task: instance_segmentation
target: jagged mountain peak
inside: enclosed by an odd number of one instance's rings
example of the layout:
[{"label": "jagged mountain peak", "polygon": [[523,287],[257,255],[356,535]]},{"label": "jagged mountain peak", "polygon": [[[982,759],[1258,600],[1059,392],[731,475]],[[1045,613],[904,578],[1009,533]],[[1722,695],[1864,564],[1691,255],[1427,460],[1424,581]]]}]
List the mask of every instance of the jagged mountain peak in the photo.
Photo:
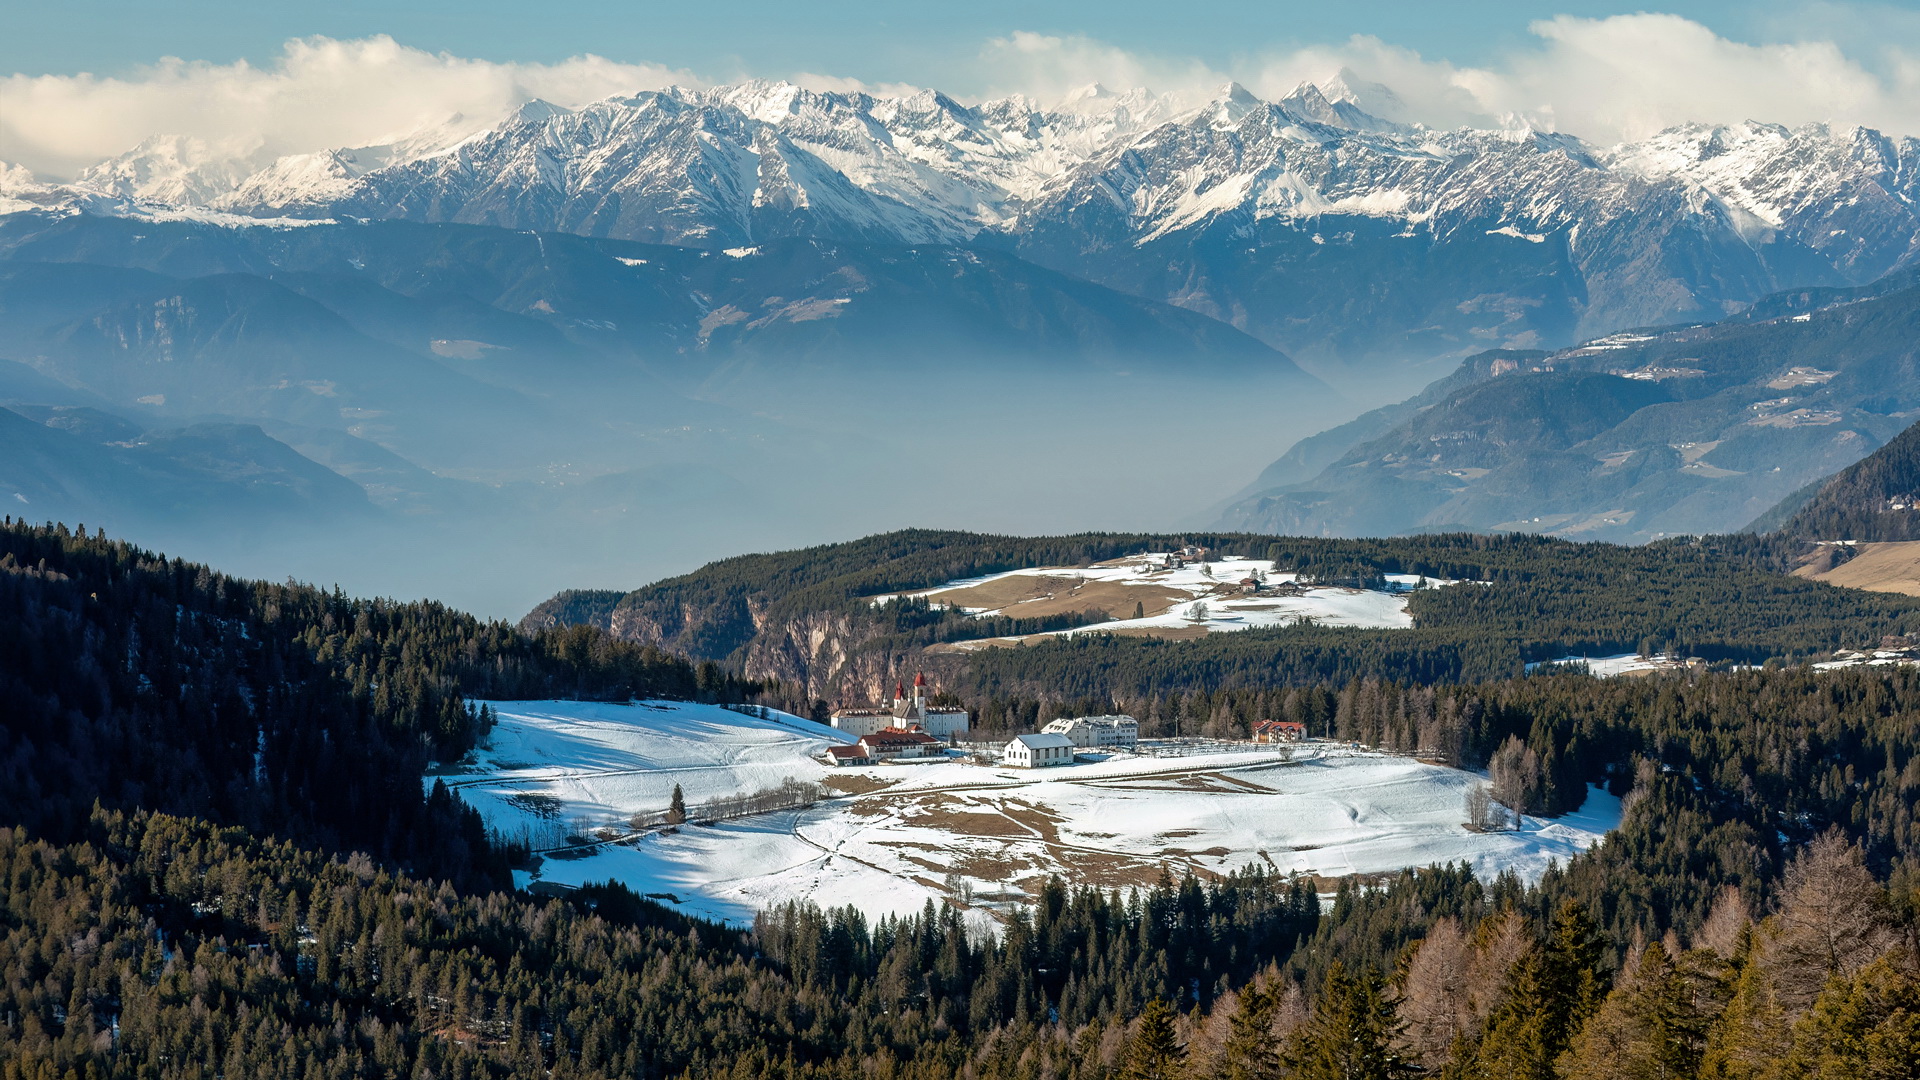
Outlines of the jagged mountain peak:
[{"label": "jagged mountain peak", "polygon": [[176,205],[206,205],[268,162],[257,141],[246,144],[218,143],[182,134],[158,134],[145,139],[127,151],[80,171],[75,185],[112,198],[148,201]]},{"label": "jagged mountain peak", "polygon": [[[457,118],[388,143],[284,157],[232,181],[228,191],[199,201],[158,164],[193,159],[193,149],[148,148],[152,171],[176,184],[43,190],[13,179],[6,207],[89,206],[95,213],[149,213],[143,202],[179,199],[254,217],[383,218],[474,223],[703,247],[742,247],[790,235],[867,242],[1004,244],[1053,268],[1229,320],[1298,355],[1315,353],[1292,311],[1327,283],[1329,262],[1354,269],[1348,287],[1370,291],[1386,266],[1391,288],[1440,289],[1436,303],[1473,336],[1408,347],[1462,355],[1483,346],[1554,346],[1628,326],[1717,316],[1788,284],[1857,285],[1920,256],[1920,143],[1859,128],[1755,124],[1679,126],[1647,140],[1603,150],[1539,124],[1436,130],[1401,123],[1392,92],[1340,70],[1269,102],[1237,82],[1200,101],[1090,83],[1050,107],[1016,96],[967,106],[933,88],[888,93],[811,89],[783,79],[651,90],[569,109],[534,101],[489,124]],[[1467,265],[1489,269],[1477,285],[1452,269],[1429,282],[1418,267],[1448,265],[1457,244]],[[1406,328],[1380,331],[1380,348],[1422,325],[1409,307]]]}]

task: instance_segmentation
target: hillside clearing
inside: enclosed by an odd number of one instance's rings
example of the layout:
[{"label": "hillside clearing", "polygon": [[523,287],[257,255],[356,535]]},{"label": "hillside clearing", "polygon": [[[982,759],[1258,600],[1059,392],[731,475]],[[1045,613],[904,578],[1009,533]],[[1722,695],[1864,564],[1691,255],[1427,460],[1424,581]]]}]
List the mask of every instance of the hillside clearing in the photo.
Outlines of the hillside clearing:
[{"label": "hillside clearing", "polygon": [[[498,721],[491,744],[451,783],[497,830],[548,838],[563,854],[543,861],[536,880],[566,887],[613,879],[699,915],[742,922],[762,907],[791,900],[858,907],[872,915],[918,911],[928,899],[962,902],[979,916],[1030,895],[1049,876],[1112,887],[1150,884],[1164,872],[1217,876],[1250,864],[1330,879],[1460,860],[1489,875],[1510,869],[1528,878],[1588,847],[1619,820],[1618,800],[1596,792],[1579,815],[1530,823],[1518,832],[1476,834],[1461,825],[1464,791],[1478,779],[1473,773],[1341,747],[1264,748],[1173,759],[1126,755],[1044,771],[991,767],[961,761],[832,770],[811,756],[841,738],[830,729],[782,713],[763,718],[687,703],[491,702]],[[828,784],[833,796],[808,809],[785,810],[719,824],[631,830],[628,818],[665,809],[676,783],[689,803],[778,787],[787,779]],[[561,834],[619,840],[566,849]]]},{"label": "hillside clearing", "polygon": [[1920,541],[1897,541],[1893,542],[1865,542],[1855,545],[1857,553],[1847,561],[1829,569],[1824,568],[1824,562],[1813,562],[1796,568],[1793,575],[1821,581],[1834,585],[1871,591],[1920,596]]},{"label": "hillside clearing", "polygon": [[1367,589],[1300,583],[1296,574],[1272,572],[1270,560],[1231,558],[1167,568],[1164,553],[1148,553],[1077,568],[1047,567],[1015,570],[908,593],[873,597],[875,604],[908,596],[955,608],[972,615],[1031,618],[1093,610],[1106,612],[1113,619],[1090,626],[1015,637],[987,637],[935,646],[932,652],[958,652],[1041,641],[1048,637],[1092,632],[1182,640],[1211,633],[1290,625],[1306,620],[1322,625],[1375,629],[1407,629],[1414,624],[1406,609],[1407,595],[1418,588],[1453,584],[1405,575],[1387,575],[1387,589]]}]

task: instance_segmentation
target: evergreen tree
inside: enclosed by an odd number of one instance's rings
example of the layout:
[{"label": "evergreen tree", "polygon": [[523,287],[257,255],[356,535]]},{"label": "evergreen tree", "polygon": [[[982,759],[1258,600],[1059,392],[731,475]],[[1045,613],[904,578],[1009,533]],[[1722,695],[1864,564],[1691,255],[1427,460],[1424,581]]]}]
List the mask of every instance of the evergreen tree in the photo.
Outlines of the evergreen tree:
[{"label": "evergreen tree", "polygon": [[1778,1076],[1792,1045],[1792,1024],[1759,958],[1751,925],[1744,929],[1736,955],[1729,1001],[1710,1028],[1699,1073],[1703,1080],[1770,1080]]},{"label": "evergreen tree", "polygon": [[682,789],[680,785],[676,783],[672,790],[669,808],[667,814],[667,824],[677,826],[684,824],[687,819],[686,806]]},{"label": "evergreen tree", "polygon": [[1328,971],[1314,1014],[1282,1056],[1291,1080],[1390,1080],[1417,1075],[1419,1069],[1402,1057],[1396,1047],[1402,1025],[1378,975],[1370,972],[1351,977],[1338,961]]},{"label": "evergreen tree", "polygon": [[1280,1007],[1285,984],[1273,980],[1265,985],[1250,985],[1240,993],[1239,1010],[1230,1018],[1228,1038],[1223,1048],[1218,1074],[1222,1080],[1276,1080],[1283,1075],[1283,1067],[1273,1029]]},{"label": "evergreen tree", "polygon": [[1646,947],[1634,972],[1624,973],[1620,984],[1582,1028],[1562,1059],[1562,1080],[1679,1080],[1695,1076],[1700,1062],[1705,1023],[1696,1006],[1695,988],[1661,942]]},{"label": "evergreen tree", "polygon": [[1120,1073],[1120,1080],[1179,1080],[1183,1073],[1184,1053],[1176,1038],[1173,1011],[1162,999],[1155,997],[1147,1003],[1127,1044],[1125,1061]]},{"label": "evergreen tree", "polygon": [[1916,971],[1914,955],[1882,958],[1849,979],[1835,978],[1796,1029],[1796,1052],[1785,1069],[1786,1075],[1853,1080],[1920,1080],[1920,972]]},{"label": "evergreen tree", "polygon": [[1555,1080],[1554,1063],[1601,998],[1598,967],[1603,948],[1590,919],[1573,903],[1562,906],[1546,945],[1533,948],[1514,967],[1506,990],[1490,1019],[1477,1056],[1480,1075],[1525,1080]]}]

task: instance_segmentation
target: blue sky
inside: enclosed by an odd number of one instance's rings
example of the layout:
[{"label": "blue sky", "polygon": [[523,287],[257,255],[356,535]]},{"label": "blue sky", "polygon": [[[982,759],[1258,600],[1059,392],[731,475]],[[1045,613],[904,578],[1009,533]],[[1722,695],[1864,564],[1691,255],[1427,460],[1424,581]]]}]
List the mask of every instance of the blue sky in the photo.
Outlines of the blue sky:
[{"label": "blue sky", "polygon": [[[497,61],[552,62],[587,51],[620,61],[657,63],[719,78],[816,72],[880,82],[963,83],[975,77],[969,63],[984,41],[1018,31],[1093,37],[1122,49],[1188,56],[1219,68],[1250,52],[1332,43],[1363,33],[1457,64],[1476,66],[1529,43],[1531,20],[1561,14],[1593,17],[1652,10],[1682,15],[1731,38],[1753,43],[1832,33],[1832,18],[1796,18],[1807,6],[1762,0],[1755,4],[1675,1],[1652,6],[1578,0],[1546,4],[1496,0],[1454,4],[1426,0],[1352,0],[1348,2],[1117,0],[1044,3],[995,0],[935,3],[879,3],[863,0],[692,3],[681,0],[585,0],[543,4],[517,0],[60,0],[0,0],[7,32],[0,36],[0,71],[28,74],[120,73],[169,55],[192,60],[270,62],[288,38],[318,35],[346,39],[384,33],[411,47]],[[1872,33],[1871,18],[1841,19],[1838,29],[1859,37]],[[1853,13],[1874,13],[1874,5],[1845,5]]]}]

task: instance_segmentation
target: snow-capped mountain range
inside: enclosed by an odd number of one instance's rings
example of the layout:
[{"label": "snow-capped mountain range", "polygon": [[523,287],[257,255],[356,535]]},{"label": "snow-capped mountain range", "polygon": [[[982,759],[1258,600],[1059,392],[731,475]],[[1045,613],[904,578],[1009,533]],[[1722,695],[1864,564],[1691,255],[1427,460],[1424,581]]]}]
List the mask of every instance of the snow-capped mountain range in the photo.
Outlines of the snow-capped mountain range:
[{"label": "snow-capped mountain range", "polygon": [[1053,269],[1219,318],[1321,368],[1452,357],[1490,347],[1560,346],[1627,326],[1715,317],[1784,286],[1862,284],[1912,260],[1920,243],[1920,143],[1866,129],[1750,124],[1678,127],[1637,143],[1607,147],[1532,128],[1432,130],[1379,117],[1339,78],[1268,102],[1233,84],[1201,103],[1091,87],[1049,107],[1016,96],[969,106],[932,90],[896,97],[813,91],[778,81],[648,92],[569,109],[534,101],[489,126],[458,118],[378,147],[328,149],[266,162],[189,140],[159,136],[62,184],[0,166],[0,213],[34,209],[290,220],[342,217],[447,221],[715,248],[737,248],[792,235],[881,244],[963,244],[1001,248]]}]

